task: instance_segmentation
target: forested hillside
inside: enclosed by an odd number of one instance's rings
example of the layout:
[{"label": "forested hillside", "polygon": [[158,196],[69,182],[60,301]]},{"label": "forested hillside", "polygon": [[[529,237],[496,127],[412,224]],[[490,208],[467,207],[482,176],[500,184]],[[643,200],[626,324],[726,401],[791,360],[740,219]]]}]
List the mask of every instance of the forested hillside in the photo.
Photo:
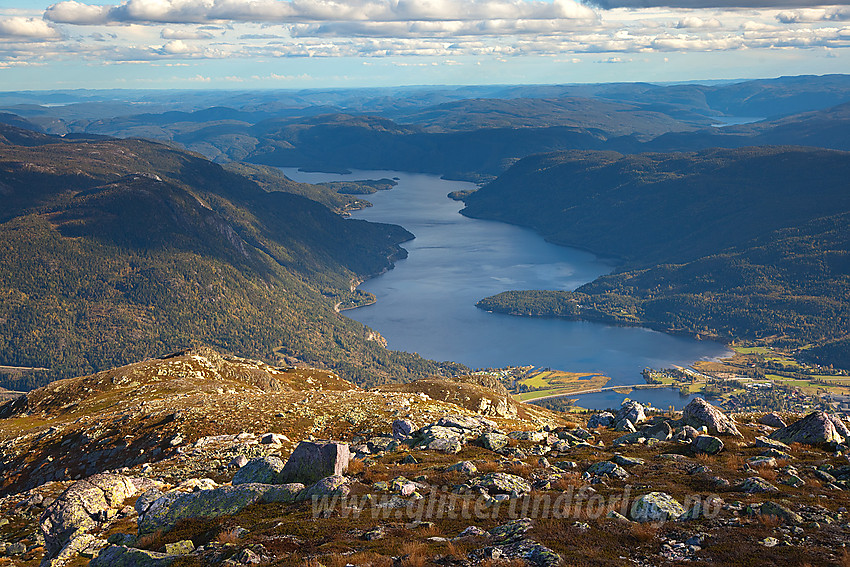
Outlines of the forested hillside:
[{"label": "forested hillside", "polygon": [[367,328],[334,312],[336,304],[355,305],[370,299],[350,286],[353,282],[391,267],[392,260],[407,254],[397,245],[413,236],[400,227],[345,219],[315,201],[268,186],[264,189],[249,179],[195,155],[143,140],[64,142],[44,136],[30,147],[0,144],[0,188],[4,205],[0,218],[0,362],[5,365],[47,367],[52,371],[38,379],[78,375],[200,343],[210,344],[235,353],[273,360],[290,355],[315,364],[329,364],[354,381],[373,383],[445,371],[443,367],[410,354],[387,351]]},{"label": "forested hillside", "polygon": [[481,301],[481,308],[522,315],[567,317],[640,325],[707,337],[757,339],[795,347],[814,346],[807,353],[824,362],[850,366],[844,339],[850,331],[850,200],[847,181],[850,170],[850,153],[796,148],[764,147],[693,153],[622,155],[611,153],[568,153],[526,158],[492,184],[466,197],[465,214],[531,226],[556,242],[622,258],[625,263],[620,272],[597,279],[572,293],[551,291],[506,292]]}]

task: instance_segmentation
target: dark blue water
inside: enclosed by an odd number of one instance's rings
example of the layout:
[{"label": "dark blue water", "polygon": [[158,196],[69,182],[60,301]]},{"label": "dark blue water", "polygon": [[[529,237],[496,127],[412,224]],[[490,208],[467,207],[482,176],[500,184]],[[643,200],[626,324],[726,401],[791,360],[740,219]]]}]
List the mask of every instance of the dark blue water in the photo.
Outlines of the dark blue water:
[{"label": "dark blue water", "polygon": [[[355,218],[401,225],[417,237],[404,245],[410,257],[397,263],[394,269],[361,285],[361,289],[375,294],[378,300],[374,305],[344,312],[382,334],[387,339],[389,348],[416,353],[431,359],[456,361],[473,368],[531,365],[569,371],[601,372],[613,378],[609,385],[643,384],[640,372],[645,367],[685,366],[699,359],[712,359],[728,353],[723,345],[668,335],[643,328],[610,326],[596,323],[514,317],[486,312],[475,307],[476,301],[504,290],[537,289],[571,290],[613,269],[613,265],[586,252],[549,244],[532,231],[507,224],[466,218],[458,213],[463,204],[445,197],[451,191],[474,188],[473,184],[444,180],[432,175],[379,171],[359,171],[347,176],[298,172],[286,167],[285,174],[298,181],[317,182],[341,179],[374,179],[400,177],[398,187],[367,196],[374,206],[354,213]],[[653,405],[681,407],[688,399],[679,397],[677,390],[632,391],[628,398],[653,400]],[[625,396],[612,392],[580,398],[583,407],[616,407]]]}]

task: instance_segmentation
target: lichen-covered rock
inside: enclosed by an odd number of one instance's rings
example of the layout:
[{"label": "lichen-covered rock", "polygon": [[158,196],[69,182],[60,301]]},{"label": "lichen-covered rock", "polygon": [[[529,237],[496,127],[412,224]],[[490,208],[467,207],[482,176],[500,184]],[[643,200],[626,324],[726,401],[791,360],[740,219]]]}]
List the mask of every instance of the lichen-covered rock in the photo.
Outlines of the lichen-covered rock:
[{"label": "lichen-covered rock", "polygon": [[532,521],[527,518],[517,519],[489,530],[489,534],[494,544],[483,549],[474,551],[470,554],[473,558],[482,559],[522,558],[535,567],[554,567],[560,564],[562,560],[560,556],[550,549],[526,537],[527,532],[532,528]]},{"label": "lichen-covered rock", "polygon": [[768,438],[780,441],[787,444],[796,443],[811,445],[819,445],[843,442],[843,438],[837,431],[833,422],[825,412],[817,411],[810,414],[786,427],[774,431]]},{"label": "lichen-covered rock", "polygon": [[349,478],[342,476],[330,476],[319,481],[305,490],[302,494],[298,495],[298,500],[307,500],[315,498],[320,498],[326,496],[345,496],[350,493],[350,489],[349,485],[351,481]]},{"label": "lichen-covered rock", "polygon": [[838,434],[846,440],[850,437],[850,430],[844,420],[839,416],[835,414],[828,414],[829,419],[833,424]]},{"label": "lichen-covered rock", "polygon": [[690,449],[695,453],[699,453],[713,455],[717,454],[724,449],[723,441],[718,437],[707,435],[700,435],[693,440],[690,445]]},{"label": "lichen-covered rock", "polygon": [[615,423],[628,420],[634,425],[636,425],[646,421],[645,409],[643,405],[635,401],[625,401],[613,419]]},{"label": "lichen-covered rock", "polygon": [[45,540],[46,558],[51,558],[57,554],[76,536],[86,532],[107,519],[106,514],[108,510],[120,507],[126,499],[136,495],[141,488],[148,485],[120,475],[102,473],[77,482],[72,485],[43,512],[39,523],[41,532]]},{"label": "lichen-covered rock", "polygon": [[766,501],[761,505],[760,514],[763,515],[775,516],[781,519],[784,523],[788,524],[797,525],[803,523],[804,520],[801,515],[780,504],[770,501]]},{"label": "lichen-covered rock", "polygon": [[446,471],[456,471],[461,472],[465,474],[470,475],[476,474],[478,470],[474,463],[470,461],[462,461],[448,467],[447,467]]},{"label": "lichen-covered rock", "polygon": [[439,419],[436,423],[437,426],[452,428],[461,430],[466,438],[470,439],[476,437],[482,433],[497,428],[497,423],[480,416],[468,416],[456,415],[454,416],[446,416]]},{"label": "lichen-covered rock", "polygon": [[747,462],[751,467],[756,468],[765,467],[772,468],[777,466],[777,461],[774,457],[764,456],[756,456],[748,459],[747,458]]},{"label": "lichen-covered rock", "polygon": [[245,484],[234,486],[224,486],[211,490],[204,490],[190,493],[172,492],[166,494],[151,504],[147,511],[138,519],[139,535],[152,533],[158,530],[169,530],[181,520],[188,518],[214,518],[237,513],[249,505],[258,502],[272,503],[277,502],[294,502],[306,488],[300,482],[280,485],[256,484]]},{"label": "lichen-covered rock", "polygon": [[709,434],[716,435],[731,435],[737,437],[742,437],[742,435],[738,430],[734,420],[723,414],[720,410],[701,398],[694,398],[683,410],[682,422],[693,427],[698,428],[705,426]]},{"label": "lichen-covered rock", "polygon": [[459,453],[462,449],[463,441],[461,437],[450,437],[452,438],[436,439],[426,444],[425,448],[429,450],[453,454]]},{"label": "lichen-covered rock", "polygon": [[499,525],[487,531],[496,543],[508,543],[522,539],[525,535],[533,526],[531,518],[519,518],[511,521],[505,524]]},{"label": "lichen-covered rock", "polygon": [[409,438],[413,432],[417,429],[415,425],[411,420],[405,419],[396,419],[392,425],[392,435],[394,439],[401,440]]},{"label": "lichen-covered rock", "polygon": [[177,555],[172,555],[139,549],[113,545],[101,551],[97,557],[93,558],[89,565],[92,567],[167,567],[173,564],[180,557]]},{"label": "lichen-covered rock", "polygon": [[544,441],[547,437],[547,433],[540,431],[516,431],[508,433],[508,437],[512,439],[519,440],[529,441],[537,443]]},{"label": "lichen-covered rock", "polygon": [[602,412],[592,415],[588,421],[587,426],[589,428],[610,427],[613,425],[615,418],[614,414],[607,412]]},{"label": "lichen-covered rock", "polygon": [[690,443],[700,435],[700,432],[691,426],[685,425],[676,431],[673,437],[674,441],[678,441],[684,443]]},{"label": "lichen-covered rock", "polygon": [[647,438],[652,438],[661,441],[667,441],[671,439],[673,435],[673,430],[668,421],[664,421],[656,425],[645,428],[640,432]]},{"label": "lichen-covered rock", "polygon": [[749,477],[735,486],[735,491],[753,494],[759,493],[774,492],[778,491],[778,489],[767,481],[759,477]]},{"label": "lichen-covered rock", "polygon": [[233,485],[254,483],[267,484],[283,484],[281,472],[284,470],[284,463],[279,457],[273,456],[268,456],[251,460],[237,471],[232,480]]},{"label": "lichen-covered rock", "polygon": [[787,425],[777,413],[769,413],[764,415],[759,419],[759,423],[770,427],[781,428],[785,427]]},{"label": "lichen-covered rock", "polygon": [[196,548],[191,540],[181,540],[181,541],[165,544],[165,553],[171,555],[184,555],[192,553]]},{"label": "lichen-covered rock", "polygon": [[590,466],[586,472],[593,476],[607,476],[610,478],[621,480],[628,478],[629,475],[627,471],[617,464],[609,461],[600,461]]},{"label": "lichen-covered rock", "polygon": [[519,476],[507,473],[496,472],[490,473],[476,479],[472,483],[473,487],[486,489],[489,494],[523,494],[531,491],[531,485],[527,480]]},{"label": "lichen-covered rock", "polygon": [[786,452],[790,451],[790,446],[786,444],[776,440],[761,436],[755,438],[755,446],[757,447],[777,450],[778,451]]},{"label": "lichen-covered rock", "polygon": [[349,445],[344,443],[301,441],[286,462],[279,478],[279,483],[293,483],[312,484],[326,477],[344,475],[347,470],[350,459]]},{"label": "lichen-covered rock", "polygon": [[493,432],[488,432],[483,434],[479,437],[479,441],[484,448],[496,452],[501,450],[507,446],[509,442],[507,437],[508,436]]},{"label": "lichen-covered rock", "polygon": [[633,444],[642,442],[645,438],[642,432],[635,431],[617,438],[612,442],[612,446],[616,447],[624,445]]},{"label": "lichen-covered rock", "polygon": [[622,432],[634,432],[637,430],[631,420],[627,419],[623,419],[614,422],[614,427],[615,431]]},{"label": "lichen-covered rock", "polygon": [[[46,567],[63,566],[72,561],[78,560],[79,556],[88,557],[93,557],[97,555],[101,549],[107,547],[109,543],[90,534],[80,534],[71,539],[59,553],[51,560],[47,559],[42,563],[42,567]],[[26,552],[26,546],[24,545],[21,553]]]},{"label": "lichen-covered rock", "polygon": [[644,459],[637,457],[627,457],[620,455],[616,455],[610,460],[613,462],[621,466],[626,467],[641,465],[645,463]]},{"label": "lichen-covered rock", "polygon": [[662,492],[652,492],[639,497],[633,504],[630,511],[630,518],[637,522],[661,522],[677,519],[685,513],[686,511],[682,505],[670,495]]}]

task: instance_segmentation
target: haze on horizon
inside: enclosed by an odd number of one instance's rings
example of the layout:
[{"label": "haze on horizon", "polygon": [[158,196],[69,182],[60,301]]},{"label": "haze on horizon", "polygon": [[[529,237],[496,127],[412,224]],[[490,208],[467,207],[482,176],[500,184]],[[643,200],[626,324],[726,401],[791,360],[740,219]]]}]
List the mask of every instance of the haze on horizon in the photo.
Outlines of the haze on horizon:
[{"label": "haze on horizon", "polygon": [[442,84],[525,84],[630,81],[675,81],[772,77],[781,75],[838,73],[846,71],[850,45],[850,8],[846,0],[832,5],[814,5],[819,0],[598,0],[594,3],[565,0],[131,0],[107,3],[84,0],[64,0],[57,3],[21,0],[0,0],[0,79],[5,90],[92,88],[198,89],[316,88]]}]

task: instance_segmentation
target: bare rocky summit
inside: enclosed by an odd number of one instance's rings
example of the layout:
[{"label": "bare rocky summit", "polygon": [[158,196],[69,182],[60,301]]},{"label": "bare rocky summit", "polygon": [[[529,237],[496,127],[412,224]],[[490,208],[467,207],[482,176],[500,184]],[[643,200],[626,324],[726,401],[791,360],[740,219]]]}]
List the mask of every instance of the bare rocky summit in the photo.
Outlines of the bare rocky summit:
[{"label": "bare rocky summit", "polygon": [[[786,430],[765,426],[761,415],[728,416],[706,402],[683,413],[659,412],[633,402],[611,412],[560,414],[514,402],[515,416],[495,416],[476,399],[435,400],[423,391],[361,390],[326,370],[275,367],[202,349],[50,385],[7,407],[0,425],[3,477],[0,505],[0,565],[113,566],[301,565],[391,567],[457,566],[660,565],[686,563],[692,565],[836,565],[848,561],[841,545],[850,538],[850,465],[845,455],[850,450],[832,414],[782,415]],[[633,431],[618,431],[627,420]]]}]

